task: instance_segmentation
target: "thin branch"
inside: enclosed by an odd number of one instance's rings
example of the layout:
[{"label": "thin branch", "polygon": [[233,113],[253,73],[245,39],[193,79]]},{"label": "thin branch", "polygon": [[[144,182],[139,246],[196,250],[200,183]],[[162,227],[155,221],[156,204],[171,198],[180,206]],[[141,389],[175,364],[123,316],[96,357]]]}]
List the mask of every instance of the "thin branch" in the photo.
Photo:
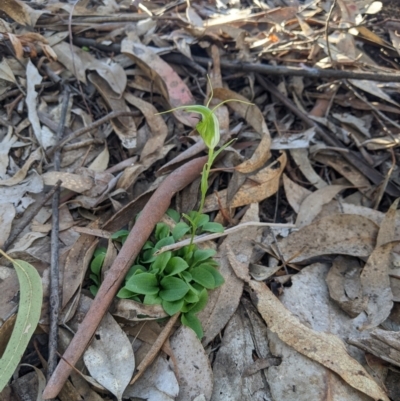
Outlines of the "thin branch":
[{"label": "thin branch", "polygon": [[[297,227],[293,224],[266,223],[257,222],[246,222],[225,230],[221,233],[205,234],[195,237],[193,241],[194,244],[200,243],[222,237],[233,233],[247,227],[252,226],[260,227],[281,228],[293,228]],[[162,247],[154,255],[158,255],[165,252],[179,249],[190,244],[190,238],[184,240],[177,243]]]},{"label": "thin branch", "polygon": [[[49,352],[48,361],[47,378],[49,379],[53,373],[57,365],[58,331],[58,321],[60,305],[59,261],[59,210],[60,190],[58,187],[53,196],[52,210],[51,252],[50,283],[49,312],[50,316],[49,339]],[[64,131],[64,127],[67,114],[70,94],[69,88],[65,84],[62,107],[59,126],[57,132],[57,140],[61,139]],[[60,151],[56,151],[54,155],[54,171],[60,171]]]},{"label": "thin branch", "polygon": [[[295,76],[301,76],[314,78],[337,79],[345,79],[368,80],[383,82],[400,82],[400,74],[396,73],[389,73],[370,71],[372,72],[347,70],[323,69],[305,66],[301,67],[289,67],[279,65],[275,66],[267,64],[221,60],[220,63],[223,69],[229,69],[235,71],[252,72],[268,76],[276,75]],[[204,57],[192,56],[193,61],[181,54],[170,54],[162,56],[165,61],[182,65],[191,66],[193,62],[206,67],[212,62],[212,59]],[[94,39],[74,37],[74,44],[81,46],[91,46],[103,51],[109,52],[120,53],[121,49],[120,44],[113,44],[109,46],[98,43]]]}]

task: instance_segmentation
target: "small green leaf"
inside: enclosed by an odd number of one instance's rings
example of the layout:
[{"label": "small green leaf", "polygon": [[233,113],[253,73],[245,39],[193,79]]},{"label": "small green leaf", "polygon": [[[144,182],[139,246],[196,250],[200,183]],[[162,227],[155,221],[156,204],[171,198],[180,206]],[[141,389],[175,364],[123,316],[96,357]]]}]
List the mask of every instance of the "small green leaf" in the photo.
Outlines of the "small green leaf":
[{"label": "small green leaf", "polygon": [[158,296],[158,294],[148,294],[144,296],[143,304],[150,305],[160,304],[162,303],[162,299]]},{"label": "small green leaf", "polygon": [[99,276],[94,274],[90,274],[89,277],[98,287],[100,285],[100,281]]},{"label": "small green leaf", "polygon": [[163,308],[166,313],[171,316],[175,314],[180,311],[184,304],[184,300],[180,300],[172,302],[167,301],[163,300],[162,303]]},{"label": "small green leaf", "polygon": [[93,257],[95,257],[101,254],[106,254],[107,250],[108,249],[104,247],[101,247],[97,248],[94,252]]},{"label": "small green leaf", "polygon": [[157,256],[156,257],[155,261],[152,263],[151,267],[151,271],[155,271],[159,273],[162,273],[167,265],[167,264],[171,258],[172,252],[168,251],[169,252],[165,252]]},{"label": "small green leaf", "polygon": [[91,285],[89,288],[90,291],[93,296],[96,296],[97,293],[99,289],[100,288],[96,285]]},{"label": "small green leaf", "polygon": [[168,275],[175,275],[182,272],[188,268],[189,266],[187,262],[183,259],[179,257],[175,256],[169,260],[167,265],[165,269],[165,273]]},{"label": "small green leaf", "polygon": [[192,287],[193,288],[190,288],[188,292],[185,296],[184,300],[188,303],[193,303],[193,304],[198,302],[199,300],[199,296],[197,291]]},{"label": "small green leaf", "polygon": [[168,209],[166,213],[167,215],[175,221],[175,223],[178,223],[180,220],[180,215],[176,210],[172,209]]},{"label": "small green leaf", "polygon": [[197,221],[197,225],[198,227],[202,227],[203,226],[209,222],[209,216],[206,214],[199,214],[198,220]]},{"label": "small green leaf", "polygon": [[199,295],[199,299],[197,303],[190,309],[190,313],[195,314],[199,312],[204,309],[208,302],[208,291],[205,289],[202,290]]},{"label": "small green leaf", "polygon": [[216,251],[212,249],[199,249],[194,252],[194,253],[191,265],[197,264],[200,262],[202,262],[215,255],[216,253]]},{"label": "small green leaf", "polygon": [[190,283],[192,280],[192,275],[187,271],[182,271],[179,275],[186,283]]},{"label": "small green leaf", "polygon": [[163,300],[171,302],[179,300],[183,298],[189,290],[188,284],[184,281],[178,278],[174,277],[165,277],[160,282],[162,289],[159,293],[160,296]]},{"label": "small green leaf", "polygon": [[213,275],[215,282],[215,286],[214,288],[221,286],[225,282],[224,277],[220,274],[218,270],[217,270],[212,266],[208,264],[202,264],[198,267],[201,267],[205,269]]},{"label": "small green leaf", "polygon": [[101,268],[103,264],[106,254],[104,253],[99,253],[92,261],[90,267],[91,270],[94,274],[99,275],[101,271]]},{"label": "small green leaf", "polygon": [[149,249],[148,249],[143,252],[141,252],[140,257],[139,259],[140,263],[152,263],[156,258],[156,256],[154,254],[156,250],[155,248],[151,248]]},{"label": "small green leaf", "polygon": [[186,233],[190,231],[190,227],[184,222],[180,222],[176,224],[172,231],[172,235],[175,240],[176,241],[177,241],[183,237]]},{"label": "small green leaf", "polygon": [[133,265],[129,270],[125,278],[126,282],[127,281],[134,275],[138,273],[136,272],[139,270],[143,272],[145,272],[147,271],[145,267],[141,265]]},{"label": "small green leaf", "polygon": [[129,290],[125,287],[122,287],[118,292],[116,296],[119,298],[124,299],[129,299],[137,295],[137,294]]},{"label": "small green leaf", "polygon": [[157,223],[155,230],[155,236],[157,240],[159,240],[168,237],[170,233],[170,230],[168,226],[164,223]]},{"label": "small green leaf", "polygon": [[208,222],[202,226],[202,231],[214,233],[223,233],[224,231],[224,227],[219,223],[212,222]]},{"label": "small green leaf", "polygon": [[21,260],[13,260],[3,253],[1,254],[11,260],[16,271],[20,287],[20,295],[18,312],[14,327],[6,348],[0,360],[0,392],[3,390],[14,373],[19,363],[38,324],[41,312],[43,294],[42,287],[42,282],[39,274],[35,268],[30,264]]},{"label": "small green leaf", "polygon": [[154,248],[154,245],[152,241],[146,241],[143,247],[142,246],[142,251],[149,249]]},{"label": "small green leaf", "polygon": [[162,239],[157,242],[154,248],[154,249],[158,250],[163,247],[166,246],[174,244],[175,242],[174,238],[172,236],[168,236],[168,237]]},{"label": "small green leaf", "polygon": [[111,239],[114,240],[121,242],[124,242],[128,235],[129,235],[129,231],[127,230],[119,230],[111,235]]},{"label": "small green leaf", "polygon": [[156,276],[151,273],[140,273],[133,276],[126,282],[125,287],[129,290],[136,293],[145,295],[150,294],[157,294],[159,290],[158,286],[158,282]]},{"label": "small green leaf", "polygon": [[192,329],[200,340],[203,336],[203,330],[199,319],[194,314],[190,313],[184,313],[186,314],[182,314],[181,319],[182,324]]},{"label": "small green leaf", "polygon": [[213,274],[211,273],[206,269],[200,266],[195,268],[191,269],[190,273],[192,274],[193,280],[194,281],[208,289],[214,289],[215,287],[215,280]]}]

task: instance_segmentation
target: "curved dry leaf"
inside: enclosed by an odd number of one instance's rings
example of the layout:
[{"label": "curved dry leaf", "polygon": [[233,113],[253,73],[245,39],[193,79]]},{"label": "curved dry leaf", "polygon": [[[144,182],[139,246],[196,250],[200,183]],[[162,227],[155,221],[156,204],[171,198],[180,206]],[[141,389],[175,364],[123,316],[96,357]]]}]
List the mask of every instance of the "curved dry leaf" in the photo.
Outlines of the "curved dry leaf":
[{"label": "curved dry leaf", "polygon": [[171,347],[176,359],[178,372],[178,381],[180,385],[179,394],[175,401],[186,401],[191,400],[202,394],[205,396],[206,401],[210,401],[213,384],[213,376],[208,357],[202,345],[193,330],[182,325],[170,338]]},{"label": "curved dry leaf", "polygon": [[22,168],[12,177],[8,179],[2,180],[0,180],[0,186],[13,186],[19,184],[26,176],[32,164],[36,161],[41,160],[42,156],[41,148],[38,148],[30,154],[29,158],[26,160]]},{"label": "curved dry leaf", "polygon": [[98,172],[103,172],[107,169],[110,157],[107,145],[106,145],[103,150],[88,167],[88,169]]},{"label": "curved dry leaf", "polygon": [[[96,88],[109,107],[114,111],[130,111],[130,110],[126,103],[124,98],[113,91],[106,80],[96,73],[90,73],[88,77],[90,81]],[[112,127],[120,139],[123,146],[128,149],[136,148],[137,144],[137,129],[133,117],[126,116],[124,117],[119,117],[111,120]]]},{"label": "curved dry leaf", "polygon": [[62,299],[62,309],[66,306],[82,283],[85,274],[88,266],[98,242],[99,241],[95,239],[90,235],[81,235],[80,237],[72,247],[67,256],[64,269]]},{"label": "curved dry leaf", "polygon": [[16,22],[22,25],[29,25],[34,26],[36,22],[32,17],[35,13],[35,10],[34,10],[24,2],[19,0],[8,0],[0,2],[0,10],[6,14]]},{"label": "curved dry leaf", "polygon": [[[249,177],[247,179],[228,205],[226,199],[227,195],[227,191],[226,189],[210,195],[206,199],[203,210],[204,213],[228,207],[233,208],[251,204],[249,203],[259,202],[275,194],[278,189],[281,175],[285,168],[287,160],[286,152],[282,152],[281,156],[276,161],[276,162],[262,169],[256,174]],[[278,167],[275,163],[279,163]]]},{"label": "curved dry leaf", "polygon": [[[10,317],[16,312],[18,305],[18,296],[19,288],[17,275],[14,269],[3,266],[0,266],[0,275],[1,279],[0,284],[0,292],[2,295],[2,301],[0,304],[0,318],[2,323],[7,322]],[[0,336],[0,341],[2,338]]]},{"label": "curved dry leaf", "polygon": [[[165,98],[169,101],[172,109],[180,106],[194,104],[194,99],[190,91],[187,86],[178,75],[170,66],[148,47],[140,43],[135,42],[125,37],[121,44],[121,52],[134,60],[137,64],[154,82]],[[193,127],[198,123],[197,117],[193,114],[189,114],[181,110],[176,110],[172,112],[179,121],[186,125]]]},{"label": "curved dry leaf", "polygon": [[2,248],[4,244],[7,240],[9,236],[11,231],[12,223],[16,214],[15,208],[12,203],[5,203],[1,205],[0,210],[0,248]]},{"label": "curved dry leaf", "polygon": [[[252,241],[257,239],[258,232],[256,227],[248,227],[240,231],[228,235],[220,246],[216,257],[220,264],[219,271],[223,276],[225,280],[224,285],[210,292],[209,296],[209,300],[204,310],[200,312],[198,316],[203,326],[204,333],[203,344],[207,344],[214,339],[223,328],[237,309],[243,290],[243,283],[233,272],[227,254],[228,246],[234,251],[235,258],[244,264],[249,264],[253,246]],[[251,221],[259,221],[258,212],[259,208],[257,203],[252,203],[241,221],[243,223]]]},{"label": "curved dry leaf", "polygon": [[252,295],[253,300],[256,304],[258,310],[272,332],[276,333],[281,340],[298,352],[319,363],[338,374],[341,378],[354,388],[366,394],[377,401],[379,400],[390,401],[386,394],[360,364],[347,353],[345,345],[337,336],[327,333],[321,332],[317,332],[304,325],[288,310],[281,303],[264,283],[253,281],[248,284],[253,292]]},{"label": "curved dry leaf", "polygon": [[7,59],[4,57],[2,61],[0,63],[0,78],[5,80],[9,82],[15,83],[16,81],[16,79],[13,72],[8,64]]},{"label": "curved dry leaf", "polygon": [[[269,368],[266,372],[267,380],[270,385],[273,400],[302,401],[333,401],[371,401],[370,397],[347,385],[341,378],[319,363],[299,353],[289,345],[285,344],[276,334],[269,331],[267,339],[272,354],[281,358],[281,364]],[[358,331],[356,322],[344,313],[330,300],[328,291],[325,281],[329,268],[328,264],[317,263],[304,268],[299,274],[292,276],[292,284],[291,288],[285,288],[284,293],[280,296],[280,300],[285,307],[306,326],[318,332],[324,332],[333,334],[346,341],[349,335],[356,335]],[[346,345],[349,354],[369,371],[362,351]],[[295,385],[296,392],[287,391]]]},{"label": "curved dry leaf", "polygon": [[286,197],[290,205],[297,214],[300,210],[300,206],[304,200],[308,196],[312,193],[312,192],[294,182],[285,174],[282,175],[283,180],[283,184],[285,192]]},{"label": "curved dry leaf", "polygon": [[[255,131],[261,135],[261,140],[252,157],[234,168],[235,170],[241,173],[246,174],[250,173],[262,167],[271,156],[270,150],[271,148],[271,139],[269,131],[263,115],[258,107],[253,105],[233,101],[226,104],[231,108],[248,122],[255,130]],[[224,101],[229,99],[238,100],[249,103],[249,100],[233,91],[223,88],[214,88],[214,95],[215,97]]]},{"label": "curved dry leaf", "polygon": [[55,185],[59,179],[62,181],[61,186],[62,187],[78,193],[82,193],[91,189],[94,185],[94,181],[87,176],[82,176],[82,175],[64,172],[57,172],[49,172],[42,174],[42,177],[45,185]]},{"label": "curved dry leaf", "polygon": [[392,259],[392,251],[394,246],[399,243],[393,242],[377,247],[371,254],[364,268],[360,278],[361,280],[363,296],[366,304],[364,309],[368,317],[367,321],[362,325],[361,330],[374,328],[386,320],[392,310],[393,304],[393,296],[390,283],[389,274],[390,268],[393,264]]},{"label": "curved dry leaf", "polygon": [[125,71],[121,65],[113,62],[107,63],[97,59],[93,59],[91,63],[87,68],[95,71],[105,80],[114,92],[121,96],[125,90],[127,82],[127,77]]},{"label": "curved dry leaf", "polygon": [[148,401],[174,401],[179,393],[179,384],[169,362],[159,355],[154,362],[138,380],[134,385],[127,387],[124,393],[124,398],[133,397],[144,399]]},{"label": "curved dry leaf", "polygon": [[329,185],[314,192],[307,196],[301,204],[296,221],[296,227],[301,228],[311,223],[320,212],[324,204],[328,203],[340,192],[349,186],[337,185]]},{"label": "curved dry leaf", "polygon": [[27,94],[25,102],[27,106],[28,112],[28,118],[32,126],[35,135],[41,145],[45,148],[55,145],[55,135],[45,126],[41,127],[38,116],[37,111],[37,96],[38,94],[35,89],[35,86],[40,84],[42,81],[42,77],[39,73],[37,69],[29,58],[26,69],[27,79]]},{"label": "curved dry leaf", "polygon": [[290,235],[279,242],[279,247],[282,255],[286,262],[296,263],[301,262],[316,256],[334,254],[341,254],[362,257],[368,257],[372,252],[374,248],[378,231],[378,226],[370,220],[361,216],[340,214],[322,218],[296,232],[291,233]]},{"label": "curved dry leaf", "polygon": [[377,240],[377,246],[380,246],[395,240],[396,231],[396,227],[398,226],[396,219],[397,215],[397,208],[399,203],[400,197],[393,202],[385,216],[381,224],[378,235]]},{"label": "curved dry leaf", "polygon": [[339,256],[335,258],[327,276],[326,281],[329,289],[330,297],[338,303],[340,307],[352,317],[358,316],[363,310],[363,304],[362,289],[360,277],[362,270],[359,259],[346,256]]},{"label": "curved dry leaf", "polygon": [[[268,342],[264,340],[267,338],[267,328],[265,324],[256,312],[249,316],[247,310],[241,304],[228,323],[225,329],[221,344],[213,364],[214,384],[212,399],[214,401],[229,401],[233,400],[248,401],[258,401],[271,399],[268,386],[263,379],[263,374],[259,371],[251,372],[257,362],[262,361],[266,362],[266,359],[269,355]],[[254,350],[257,350],[257,358],[262,358],[254,360]]]},{"label": "curved dry leaf", "polygon": [[129,339],[115,320],[108,312],[103,318],[97,329],[92,341],[83,356],[85,364],[93,378],[104,387],[116,396],[119,401],[122,401],[122,396],[132,377],[135,367],[135,360],[133,350]]},{"label": "curved dry leaf", "polygon": [[290,149],[290,153],[292,157],[302,173],[312,185],[319,189],[320,189],[328,185],[325,181],[321,179],[319,175],[315,172],[310,162],[308,154],[308,149]]}]

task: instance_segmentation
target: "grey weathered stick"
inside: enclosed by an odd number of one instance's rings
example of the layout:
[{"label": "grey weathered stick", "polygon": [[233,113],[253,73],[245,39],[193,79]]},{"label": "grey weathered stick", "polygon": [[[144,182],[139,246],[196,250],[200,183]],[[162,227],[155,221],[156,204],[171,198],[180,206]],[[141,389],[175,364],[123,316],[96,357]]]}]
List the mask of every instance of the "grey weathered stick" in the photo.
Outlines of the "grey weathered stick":
[{"label": "grey weathered stick", "polygon": [[81,324],[59,363],[55,371],[48,382],[43,394],[43,399],[51,399],[57,396],[71,372],[73,367],[82,355],[88,345],[103,317],[113,300],[127,272],[156,225],[169,207],[172,197],[199,176],[208,157],[202,157],[190,161],[169,175],[162,183],[152,196],[144,208],[101,285],[90,309]]},{"label": "grey weathered stick", "polygon": [[[59,261],[59,211],[60,189],[59,186],[53,195],[52,206],[52,220],[51,245],[50,287],[49,308],[50,319],[49,336],[49,342],[48,346],[49,352],[48,361],[47,378],[49,379],[55,370],[57,363],[58,335],[58,320],[60,305]],[[58,142],[62,137],[67,113],[70,94],[69,88],[65,84],[60,120],[56,137]],[[59,171],[61,158],[59,149],[54,155],[54,171]]]}]

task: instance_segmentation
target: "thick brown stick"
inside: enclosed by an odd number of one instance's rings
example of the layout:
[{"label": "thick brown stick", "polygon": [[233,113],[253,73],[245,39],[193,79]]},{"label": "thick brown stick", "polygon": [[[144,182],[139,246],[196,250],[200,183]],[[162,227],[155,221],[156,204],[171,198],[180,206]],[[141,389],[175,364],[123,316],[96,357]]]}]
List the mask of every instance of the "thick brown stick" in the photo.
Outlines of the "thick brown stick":
[{"label": "thick brown stick", "polygon": [[75,335],[50,379],[43,393],[43,399],[51,399],[57,396],[71,372],[73,367],[82,355],[114,298],[127,272],[154,228],[169,207],[172,197],[199,176],[206,161],[206,156],[192,160],[170,174],[155,192],[144,208],[132,230],[100,287],[90,309],[78,329]]}]

